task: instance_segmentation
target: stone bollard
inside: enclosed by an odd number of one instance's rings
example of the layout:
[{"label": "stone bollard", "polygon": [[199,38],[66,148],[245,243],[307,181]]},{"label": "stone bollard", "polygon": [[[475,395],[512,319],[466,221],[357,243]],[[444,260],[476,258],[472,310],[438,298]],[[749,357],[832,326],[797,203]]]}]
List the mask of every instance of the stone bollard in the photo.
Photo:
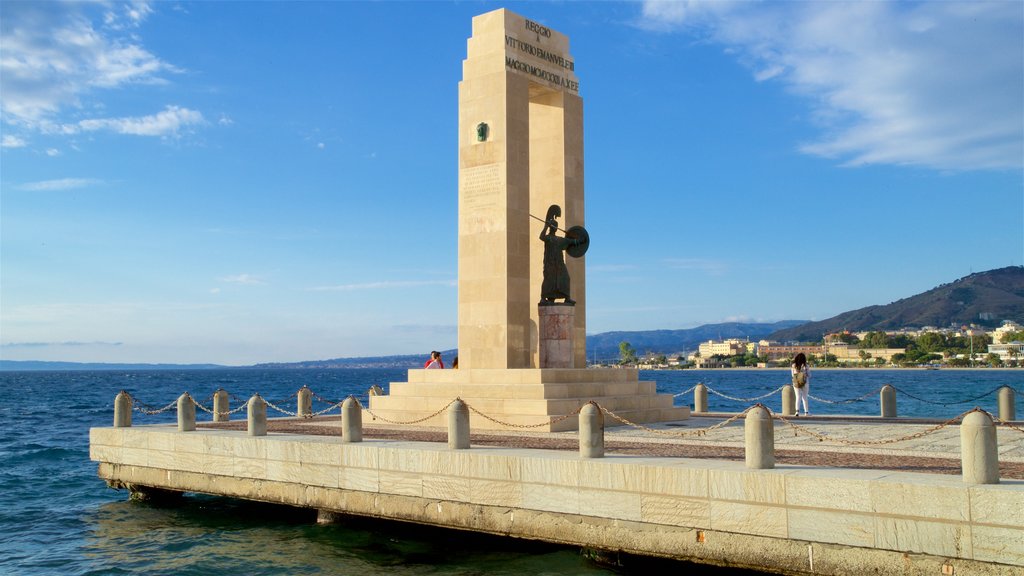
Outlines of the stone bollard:
[{"label": "stone bollard", "polygon": [[263,436],[267,435],[267,404],[258,393],[252,396],[247,404],[247,430],[249,436]]},{"label": "stone bollard", "polygon": [[450,406],[448,412],[448,444],[450,449],[466,449],[470,448],[470,437],[469,414],[468,406],[458,397]]},{"label": "stone bollard", "polygon": [[767,409],[759,403],[749,411],[745,418],[745,428],[744,432],[745,444],[745,459],[747,468],[756,469],[773,469],[775,464],[774,445],[774,428],[771,416]]},{"label": "stone bollard", "polygon": [[305,384],[297,391],[297,416],[304,418],[312,418],[312,391]]},{"label": "stone bollard", "polygon": [[230,410],[229,395],[224,389],[220,388],[213,394],[213,422],[226,422],[230,420],[230,414],[228,413]]},{"label": "stone bollard", "polygon": [[187,392],[181,395],[177,402],[178,432],[187,432],[196,430],[196,411],[195,402]]},{"label": "stone bollard", "polygon": [[796,416],[796,403],[795,390],[791,384],[787,384],[783,386],[781,393],[781,398],[782,416]]},{"label": "stone bollard", "polygon": [[999,483],[999,470],[996,429],[990,416],[983,411],[975,410],[965,416],[960,426],[961,438],[961,453],[963,482],[970,484],[994,484]]},{"label": "stone bollard", "polygon": [[895,388],[888,384],[886,384],[881,388],[880,395],[881,417],[888,418],[893,418],[897,417],[897,409]]},{"label": "stone bollard", "polygon": [[591,401],[582,407],[579,414],[579,441],[580,457],[585,458],[600,458],[604,456],[604,419],[601,409],[595,402]]},{"label": "stone bollard", "polygon": [[114,411],[114,416],[113,427],[131,427],[132,423],[132,417],[131,413],[132,407],[131,397],[126,391],[122,390],[115,396]]},{"label": "stone bollard", "polygon": [[342,419],[342,443],[349,443],[362,442],[362,411],[358,401],[351,395],[344,400],[341,407]]},{"label": "stone bollard", "polygon": [[707,387],[702,383],[698,383],[694,389],[694,412],[699,413],[704,413],[708,412],[708,406]]},{"label": "stone bollard", "polygon": [[999,389],[998,396],[998,408],[999,418],[1004,421],[1011,421],[1016,420],[1015,411],[1015,392],[1013,388],[1009,386],[1004,386]]}]

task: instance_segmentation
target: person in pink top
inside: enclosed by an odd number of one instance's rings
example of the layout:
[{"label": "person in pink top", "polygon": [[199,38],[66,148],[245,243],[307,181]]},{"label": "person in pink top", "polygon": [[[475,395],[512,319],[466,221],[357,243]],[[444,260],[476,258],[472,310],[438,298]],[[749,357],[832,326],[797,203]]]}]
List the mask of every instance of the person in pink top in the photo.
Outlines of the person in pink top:
[{"label": "person in pink top", "polygon": [[425,362],[424,369],[443,369],[444,367],[443,361],[440,352],[436,351],[431,351],[431,357]]}]

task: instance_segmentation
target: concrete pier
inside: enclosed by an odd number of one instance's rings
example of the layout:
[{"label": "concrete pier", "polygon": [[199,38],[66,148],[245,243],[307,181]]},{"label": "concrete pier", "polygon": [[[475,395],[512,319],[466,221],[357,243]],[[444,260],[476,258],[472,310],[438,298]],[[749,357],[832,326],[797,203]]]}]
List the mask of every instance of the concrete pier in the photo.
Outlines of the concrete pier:
[{"label": "concrete pier", "polygon": [[[788,574],[1020,574],[1024,566],[1024,480],[1004,480],[998,484],[968,484],[958,475],[925,474],[894,470],[840,469],[778,463],[771,469],[748,469],[744,462],[670,457],[635,456],[606,452],[603,458],[580,458],[579,452],[474,445],[473,450],[451,450],[446,443],[367,438],[360,443],[343,443],[339,435],[328,436],[272,432],[259,438],[240,431],[207,428],[183,434],[172,425],[123,428],[96,428],[91,431],[91,458],[99,463],[99,475],[115,486],[206,493],[307,507],[330,513],[362,515],[712,564],[752,567]],[[558,438],[574,439],[576,433],[557,433]],[[294,420],[296,426],[310,426],[308,419]],[[737,425],[730,434],[742,435],[744,427]]]}]

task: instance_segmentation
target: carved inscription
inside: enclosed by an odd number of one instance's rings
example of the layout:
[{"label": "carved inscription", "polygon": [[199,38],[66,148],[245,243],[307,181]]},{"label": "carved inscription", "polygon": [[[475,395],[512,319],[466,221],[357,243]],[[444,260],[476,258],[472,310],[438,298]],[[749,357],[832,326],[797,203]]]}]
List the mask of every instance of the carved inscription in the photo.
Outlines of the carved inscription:
[{"label": "carved inscription", "polygon": [[462,202],[461,209],[471,210],[500,205],[502,186],[500,169],[498,164],[487,164],[468,168],[462,170],[463,181],[462,192]]}]

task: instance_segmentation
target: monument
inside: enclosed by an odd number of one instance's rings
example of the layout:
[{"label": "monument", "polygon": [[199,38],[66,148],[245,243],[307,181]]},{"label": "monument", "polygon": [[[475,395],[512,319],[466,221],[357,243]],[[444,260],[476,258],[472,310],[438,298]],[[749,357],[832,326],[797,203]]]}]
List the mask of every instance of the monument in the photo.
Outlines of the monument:
[{"label": "monument", "polygon": [[[459,90],[458,370],[409,370],[407,382],[392,382],[389,395],[370,397],[371,412],[401,422],[429,416],[456,397],[498,421],[521,425],[550,421],[547,430],[576,429],[577,418],[560,418],[592,400],[636,423],[687,419],[688,407],[674,407],[672,395],[656,395],[654,382],[640,381],[636,369],[586,369],[586,304],[585,251],[590,239],[584,228],[583,107],[567,36],[502,8],[474,18]],[[502,424],[473,416],[473,428],[504,428]],[[425,423],[443,426],[445,414],[438,414]],[[562,231],[556,220],[564,215]]]}]

